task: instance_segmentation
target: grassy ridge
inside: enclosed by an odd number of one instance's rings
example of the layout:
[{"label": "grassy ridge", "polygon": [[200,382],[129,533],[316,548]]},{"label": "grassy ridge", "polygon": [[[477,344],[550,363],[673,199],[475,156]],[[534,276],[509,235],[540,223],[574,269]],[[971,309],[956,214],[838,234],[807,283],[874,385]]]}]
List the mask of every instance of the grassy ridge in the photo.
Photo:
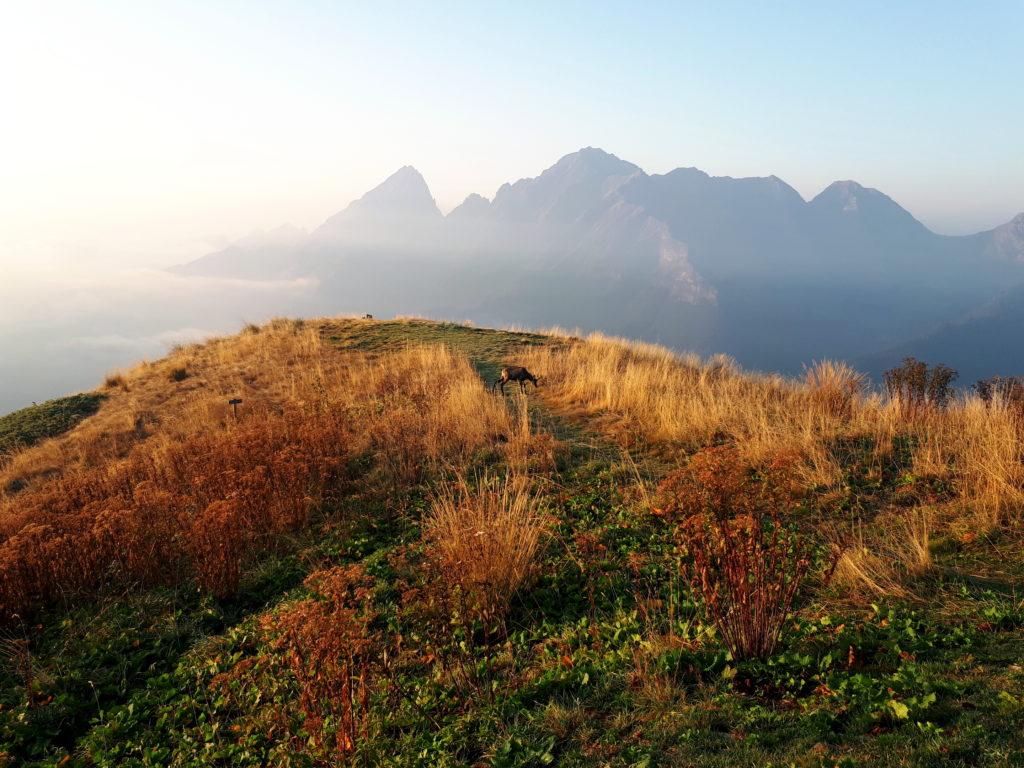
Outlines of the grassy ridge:
[{"label": "grassy ridge", "polygon": [[[739,662],[731,658],[680,571],[682,554],[673,522],[656,513],[659,483],[709,442],[725,441],[756,458],[773,434],[754,405],[846,408],[827,397],[808,398],[796,383],[771,381],[783,393],[764,395],[763,382],[715,367],[703,379],[665,359],[654,367],[662,386],[621,382],[643,374],[645,349],[635,348],[609,366],[607,349],[597,344],[589,362],[577,344],[556,338],[412,321],[390,323],[330,320],[272,327],[193,349],[127,376],[135,402],[145,398],[153,427],[131,430],[129,455],[167,437],[234,428],[220,401],[245,385],[244,407],[272,411],[311,402],[345,415],[354,426],[344,488],[317,501],[308,523],[243,561],[237,590],[217,598],[185,573],[176,585],[143,589],[117,583],[6,627],[0,659],[0,765],[245,765],[533,766],[778,765],[1015,765],[1024,746],[1024,610],[1018,590],[1024,571],[1020,533],[1008,508],[987,532],[968,536],[972,487],[921,473],[920,445],[897,423],[888,447],[856,434],[824,447],[828,481],[812,487],[797,519],[818,537],[813,577],[771,658]],[[922,534],[904,531],[902,520],[930,509],[924,567],[894,569],[880,593],[855,580],[823,584],[830,531],[855,522],[867,537],[855,548],[879,556]],[[546,382],[530,399],[489,397],[462,358],[488,379],[505,360],[526,361]],[[491,572],[473,540],[507,518],[488,559],[512,566]],[[367,681],[365,704],[346,710],[338,696],[348,681]],[[688,441],[683,394],[698,402],[700,439]],[[461,356],[449,363],[416,345],[449,341]],[[108,431],[129,399],[116,391],[104,409]],[[27,456],[21,466],[34,489],[46,487]],[[352,749],[335,739],[351,718]],[[748,410],[736,416],[725,405],[729,396]],[[463,512],[480,513],[464,537]],[[529,519],[528,539],[515,538],[521,519]],[[107,434],[103,451],[127,450]],[[182,366],[189,378],[175,382],[166,373]],[[206,396],[224,420],[210,419]],[[489,491],[507,473],[515,482]]]},{"label": "grassy ridge", "polygon": [[22,409],[0,417],[0,455],[15,449],[27,447],[43,439],[63,434],[79,422],[97,411],[104,396],[97,393],[85,393],[56,399]]}]

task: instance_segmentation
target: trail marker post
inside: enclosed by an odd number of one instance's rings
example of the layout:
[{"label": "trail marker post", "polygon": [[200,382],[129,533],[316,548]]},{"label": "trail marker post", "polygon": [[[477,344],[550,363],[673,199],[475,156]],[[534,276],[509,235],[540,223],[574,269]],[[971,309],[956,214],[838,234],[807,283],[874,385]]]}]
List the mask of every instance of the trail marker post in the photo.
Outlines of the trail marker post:
[{"label": "trail marker post", "polygon": [[241,398],[233,398],[228,401],[232,408],[233,412],[233,416],[237,419],[237,406],[243,402]]}]

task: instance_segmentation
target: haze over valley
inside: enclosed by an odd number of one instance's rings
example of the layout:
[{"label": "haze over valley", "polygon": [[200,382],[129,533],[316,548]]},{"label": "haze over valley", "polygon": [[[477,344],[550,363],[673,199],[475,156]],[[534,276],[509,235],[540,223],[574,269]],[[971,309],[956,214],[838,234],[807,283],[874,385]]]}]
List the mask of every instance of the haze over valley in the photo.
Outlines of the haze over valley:
[{"label": "haze over valley", "polygon": [[745,178],[716,177],[692,167],[654,175],[599,148],[584,148],[563,157],[538,176],[503,184],[490,199],[475,193],[443,216],[422,174],[408,165],[309,232],[286,223],[249,236],[198,259],[163,270],[119,270],[115,275],[67,276],[49,285],[47,302],[8,284],[7,308],[20,312],[21,322],[0,328],[4,352],[0,409],[9,410],[46,397],[93,386],[105,372],[143,357],[163,354],[172,344],[200,339],[278,314],[301,315],[333,314],[416,315],[470,321],[487,326],[566,327],[637,338],[707,355],[724,352],[746,367],[795,374],[817,359],[849,360],[875,377],[908,354],[945,362],[960,370],[962,382],[1024,368],[1024,346],[1016,319],[1024,310],[1024,214],[987,232],[948,237],[929,230],[886,194],[853,181],[836,181],[808,201],[779,177]]}]

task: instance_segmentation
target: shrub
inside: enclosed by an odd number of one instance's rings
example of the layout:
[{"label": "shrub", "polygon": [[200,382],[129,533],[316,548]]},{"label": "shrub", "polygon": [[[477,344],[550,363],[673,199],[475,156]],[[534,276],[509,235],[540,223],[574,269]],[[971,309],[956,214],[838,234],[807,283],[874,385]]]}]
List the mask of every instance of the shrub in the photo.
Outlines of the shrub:
[{"label": "shrub", "polygon": [[[0,545],[0,621],[32,612],[38,605],[79,589],[94,589],[110,578],[131,584],[175,580],[181,563],[187,564],[203,588],[222,598],[236,590],[244,555],[272,547],[280,535],[305,524],[307,505],[344,481],[346,432],[343,416],[293,412],[245,422],[231,431],[219,431],[141,451],[108,470],[104,468],[64,478],[18,495],[18,510],[26,523]],[[111,563],[120,566],[117,572],[109,572]]]},{"label": "shrub", "polygon": [[[112,499],[99,502],[103,509],[95,518],[87,535],[81,537],[95,548],[93,558],[99,562],[108,561],[116,564],[122,580],[126,583],[146,585],[173,582],[183,555],[180,546],[179,512],[182,501],[180,497],[159,488],[151,481],[144,481],[137,484],[130,495],[116,501]],[[88,550],[88,544],[83,543],[79,550]]]},{"label": "shrub", "polygon": [[246,532],[238,502],[233,499],[223,499],[211,503],[200,513],[192,517],[187,533],[187,545],[200,587],[219,598],[231,597],[238,590],[242,560],[245,552]]},{"label": "shrub", "polygon": [[108,389],[115,389],[119,388],[128,391],[128,385],[127,380],[124,374],[120,372],[112,372],[114,373],[107,374],[104,380],[104,386]]},{"label": "shrub", "polygon": [[379,635],[370,628],[375,616],[372,607],[371,593],[372,581],[360,565],[348,565],[315,572],[305,580],[305,585],[316,593],[313,597],[293,603],[277,613],[264,617],[263,626],[299,686],[299,704],[305,717],[305,726],[316,752],[327,753],[332,740],[337,754],[345,757],[354,752],[365,733],[370,698],[381,655]]},{"label": "shrub", "polygon": [[471,491],[463,481],[457,488],[446,487],[434,498],[430,513],[425,522],[428,556],[446,583],[447,592],[460,596],[468,613],[486,621],[503,616],[515,594],[536,575],[538,560],[544,544],[545,523],[540,513],[538,500],[531,495],[528,480],[520,475],[498,482],[485,478],[477,491]]},{"label": "shrub", "polygon": [[181,382],[188,378],[189,373],[186,367],[182,366],[178,366],[170,369],[168,376],[169,380],[173,382]]},{"label": "shrub", "polygon": [[1020,410],[1024,410],[1024,377],[1018,376],[995,376],[985,379],[981,379],[974,384],[974,389],[977,394],[987,405],[998,399]]},{"label": "shrub", "polygon": [[659,490],[661,505],[657,511],[675,521],[677,538],[690,558],[682,567],[693,591],[701,597],[706,615],[716,626],[726,646],[737,660],[767,657],[774,651],[797,591],[810,566],[809,543],[805,537],[786,526],[783,515],[797,497],[790,475],[793,459],[782,459],[758,471],[744,464],[734,448],[725,446],[701,451],[690,460],[688,466],[668,477]]},{"label": "shrub", "polygon": [[930,368],[927,364],[912,357],[906,357],[900,366],[884,372],[885,387],[891,399],[898,400],[913,414],[926,407],[944,408],[953,396],[952,382],[959,376],[955,370],[939,363]]}]

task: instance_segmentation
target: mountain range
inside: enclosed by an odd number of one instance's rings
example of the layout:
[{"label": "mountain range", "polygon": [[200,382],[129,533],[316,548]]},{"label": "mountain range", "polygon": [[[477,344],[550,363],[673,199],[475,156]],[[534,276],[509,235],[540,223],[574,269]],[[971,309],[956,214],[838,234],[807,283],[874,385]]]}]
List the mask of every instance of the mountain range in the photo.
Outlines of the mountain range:
[{"label": "mountain range", "polygon": [[1024,370],[1024,343],[1016,332],[1024,315],[1024,214],[995,229],[965,237],[934,234],[886,194],[851,181],[836,181],[808,202],[782,179],[713,177],[695,168],[680,168],[659,176],[597,148],[586,148],[566,156],[538,176],[502,185],[490,200],[474,193],[445,217],[438,208],[422,175],[408,165],[309,233],[286,226],[236,242],[225,249],[172,269],[179,274],[255,279],[314,278],[319,286],[306,311],[414,314],[471,320],[490,325],[567,326],[637,337],[700,353],[725,352],[746,366],[793,373],[814,359],[846,358],[874,375],[910,353],[960,368],[962,379]]}]

